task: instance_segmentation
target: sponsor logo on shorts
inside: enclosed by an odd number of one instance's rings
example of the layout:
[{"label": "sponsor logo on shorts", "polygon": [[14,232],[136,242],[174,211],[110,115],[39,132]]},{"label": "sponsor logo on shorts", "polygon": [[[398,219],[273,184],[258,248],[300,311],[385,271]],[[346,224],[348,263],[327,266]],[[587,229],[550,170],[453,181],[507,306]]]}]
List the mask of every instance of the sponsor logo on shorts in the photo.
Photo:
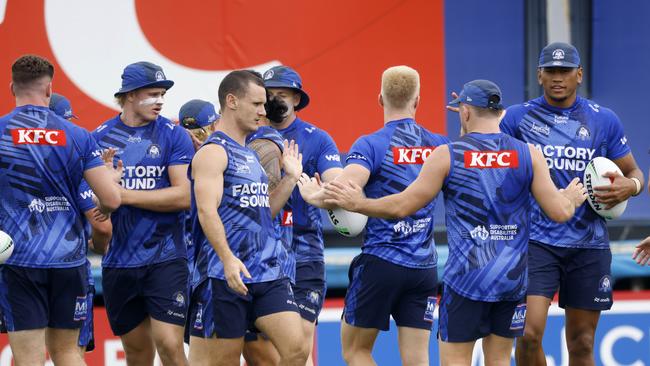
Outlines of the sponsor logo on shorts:
[{"label": "sponsor logo on shorts", "polygon": [[402,165],[403,164],[423,164],[435,148],[435,146],[422,146],[418,147],[392,147],[393,157],[393,163]]},{"label": "sponsor logo on shorts", "polygon": [[424,314],[424,320],[428,322],[433,322],[434,318],[434,313],[436,305],[436,300],[437,300],[435,296],[430,296],[427,298],[427,302]]},{"label": "sponsor logo on shorts", "polygon": [[526,303],[522,303],[522,304],[517,305],[514,311],[511,322],[510,329],[511,330],[519,330],[524,328],[526,315]]},{"label": "sponsor logo on shorts", "polygon": [[75,304],[75,308],[74,312],[73,321],[77,321],[86,320],[88,316],[88,309],[87,296],[77,296]]},{"label": "sponsor logo on shorts", "polygon": [[178,307],[181,307],[185,306],[185,295],[180,290],[173,295],[174,305]]},{"label": "sponsor logo on shorts", "polygon": [[518,168],[518,163],[519,163],[517,151],[515,150],[489,151],[471,151],[469,150],[464,152],[464,164],[465,168],[477,168],[481,169],[486,168]]},{"label": "sponsor logo on shorts", "polygon": [[201,330],[203,329],[203,323],[202,319],[203,311],[203,304],[199,302],[197,304],[197,309],[195,318],[194,323],[193,325],[194,329]]},{"label": "sponsor logo on shorts", "polygon": [[607,293],[611,292],[612,289],[611,284],[611,279],[609,275],[605,275],[600,279],[599,284],[598,290],[601,292]]},{"label": "sponsor logo on shorts", "polygon": [[30,144],[35,145],[66,146],[66,136],[65,131],[59,130],[36,128],[19,128],[17,129],[10,129],[14,145]]},{"label": "sponsor logo on shorts", "polygon": [[293,218],[292,211],[290,210],[284,210],[283,212],[281,226],[285,227],[292,226],[293,226]]},{"label": "sponsor logo on shorts", "polygon": [[320,304],[321,294],[319,290],[310,290],[307,294],[306,299],[311,303],[316,306],[319,306]]}]

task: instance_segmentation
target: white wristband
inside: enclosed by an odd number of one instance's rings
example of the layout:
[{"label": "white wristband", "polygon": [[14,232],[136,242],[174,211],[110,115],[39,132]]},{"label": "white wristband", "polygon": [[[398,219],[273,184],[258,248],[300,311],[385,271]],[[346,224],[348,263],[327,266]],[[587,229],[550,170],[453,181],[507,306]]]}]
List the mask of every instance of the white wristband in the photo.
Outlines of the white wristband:
[{"label": "white wristband", "polygon": [[641,183],[639,179],[635,177],[631,177],[633,178],[629,178],[635,182],[636,190],[634,194],[634,196],[636,196],[640,194],[642,187],[641,188]]}]

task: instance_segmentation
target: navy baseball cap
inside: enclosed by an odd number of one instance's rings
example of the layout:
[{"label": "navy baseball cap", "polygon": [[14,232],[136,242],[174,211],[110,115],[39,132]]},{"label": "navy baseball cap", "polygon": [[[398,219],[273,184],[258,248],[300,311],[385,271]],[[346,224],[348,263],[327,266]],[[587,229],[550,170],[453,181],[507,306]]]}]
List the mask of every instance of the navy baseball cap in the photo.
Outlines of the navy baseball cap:
[{"label": "navy baseball cap", "polygon": [[197,99],[186,102],[180,109],[179,114],[179,122],[182,127],[189,129],[200,128],[208,126],[220,118],[220,114],[216,113],[214,105],[209,102]]},{"label": "navy baseball cap", "polygon": [[488,80],[475,80],[464,84],[463,88],[459,96],[448,104],[451,105],[456,105],[460,103],[463,103],[482,108],[487,108],[495,110],[499,110],[504,109],[503,105],[501,104],[502,96],[500,88],[494,83]]},{"label": "navy baseball cap", "polygon": [[544,47],[540,54],[538,68],[554,67],[579,68],[580,66],[580,59],[579,54],[576,48],[569,44],[561,42],[555,42]]},{"label": "navy baseball cap", "polygon": [[54,111],[57,115],[66,119],[74,118],[77,119],[78,117],[74,115],[72,110],[70,101],[62,95],[56,93],[52,93],[50,100],[49,107],[50,110]]},{"label": "navy baseball cap", "polygon": [[161,67],[150,62],[140,61],[126,66],[121,76],[122,80],[122,85],[120,90],[113,95],[116,97],[121,94],[142,88],[161,88],[170,89],[174,84],[174,82],[166,79],[165,75]]},{"label": "navy baseball cap", "polygon": [[287,88],[295,90],[301,94],[301,99],[299,103],[295,108],[296,111],[301,110],[309,104],[310,99],[306,92],[302,88],[302,83],[301,78],[297,72],[288,66],[275,66],[265,72],[263,77],[266,88]]}]

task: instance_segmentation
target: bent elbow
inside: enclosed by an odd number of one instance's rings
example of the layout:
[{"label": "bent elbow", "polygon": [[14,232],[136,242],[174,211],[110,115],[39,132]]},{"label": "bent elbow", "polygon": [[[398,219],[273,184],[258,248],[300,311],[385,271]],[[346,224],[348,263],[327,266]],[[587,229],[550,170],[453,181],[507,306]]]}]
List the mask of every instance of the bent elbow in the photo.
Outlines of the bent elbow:
[{"label": "bent elbow", "polygon": [[104,211],[108,211],[112,212],[116,210],[120,207],[121,203],[121,199],[119,191],[116,190],[116,192],[112,194],[108,197],[102,200],[100,200],[100,203]]}]

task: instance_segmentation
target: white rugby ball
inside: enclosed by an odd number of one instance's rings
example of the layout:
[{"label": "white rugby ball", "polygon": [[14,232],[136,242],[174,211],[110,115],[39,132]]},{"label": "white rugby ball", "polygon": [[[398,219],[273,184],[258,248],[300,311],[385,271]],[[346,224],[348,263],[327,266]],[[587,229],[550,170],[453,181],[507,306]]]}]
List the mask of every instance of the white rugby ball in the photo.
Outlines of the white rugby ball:
[{"label": "white rugby ball", "polygon": [[594,188],[596,187],[609,185],[612,183],[610,179],[602,175],[608,172],[617,172],[622,175],[622,172],[618,166],[612,161],[604,157],[596,157],[587,164],[583,177],[583,182],[588,194],[587,200],[592,209],[598,214],[608,220],[614,219],[622,215],[626,208],[627,204],[627,200],[620,203],[610,209],[605,209],[605,205],[596,201]]},{"label": "white rugby ball", "polygon": [[337,208],[332,210],[328,209],[327,211],[330,221],[336,230],[342,235],[350,237],[354,237],[362,232],[367,222],[367,216],[359,213],[347,211],[341,208]]},{"label": "white rugby ball", "polygon": [[4,264],[13,252],[14,244],[12,238],[5,232],[0,230],[0,264]]}]

